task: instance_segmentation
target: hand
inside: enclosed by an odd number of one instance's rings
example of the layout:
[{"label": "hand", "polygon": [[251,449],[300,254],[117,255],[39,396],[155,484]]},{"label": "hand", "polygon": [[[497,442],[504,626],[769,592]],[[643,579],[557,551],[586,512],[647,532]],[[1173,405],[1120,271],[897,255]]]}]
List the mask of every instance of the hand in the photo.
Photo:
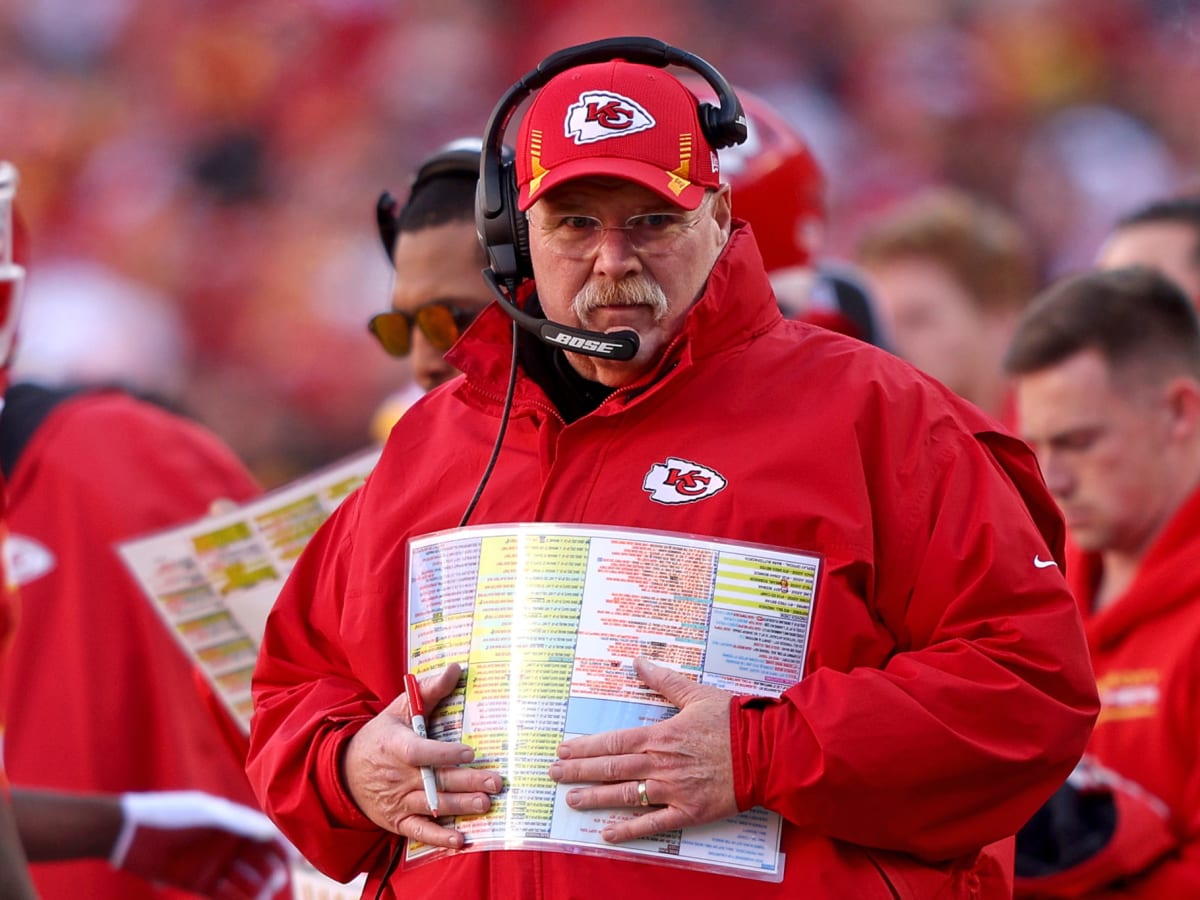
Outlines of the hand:
[{"label": "hand", "polygon": [[565,800],[572,809],[627,807],[641,809],[638,783],[645,781],[645,796],[653,809],[629,820],[609,825],[601,833],[606,842],[619,842],[725,818],[738,813],[734,789],[730,737],[730,693],[714,687],[700,685],[683,675],[640,658],[633,663],[642,681],[681,710],[670,719],[653,725],[574,738],[558,746],[559,761],[550,765],[549,776],[558,783],[600,782],[604,784],[570,790]]},{"label": "hand", "polygon": [[266,900],[287,884],[289,846],[267,817],[253,809],[198,791],[126,793],[120,797],[123,823],[110,858],[111,865],[152,882],[168,885],[219,900]]},{"label": "hand", "polygon": [[[474,751],[465,744],[419,738],[412,729],[406,694],[401,694],[352,738],[346,748],[342,766],[346,785],[357,805],[370,820],[386,830],[434,846],[456,849],[464,845],[464,835],[431,819],[419,767],[434,766],[439,792],[439,814],[448,816],[481,814],[490,809],[491,795],[499,792],[503,784],[498,774],[461,766],[474,760]],[[461,670],[457,664],[451,664],[435,676],[427,676],[420,681],[425,708],[431,710],[455,689]]]}]

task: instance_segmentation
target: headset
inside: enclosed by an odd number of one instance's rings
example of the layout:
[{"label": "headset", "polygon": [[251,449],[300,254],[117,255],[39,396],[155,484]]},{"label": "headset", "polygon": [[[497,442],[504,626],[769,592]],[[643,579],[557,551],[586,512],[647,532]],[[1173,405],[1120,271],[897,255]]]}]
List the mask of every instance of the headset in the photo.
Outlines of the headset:
[{"label": "headset", "polygon": [[[439,148],[421,162],[408,190],[407,200],[403,203],[387,190],[382,192],[376,205],[376,220],[380,238],[390,262],[394,251],[399,232],[399,219],[403,209],[427,183],[443,177],[456,176],[478,178],[483,141],[477,137],[463,137],[450,142]],[[500,149],[502,161],[511,163],[514,158],[513,149],[503,144]]]},{"label": "headset", "polygon": [[631,330],[603,333],[567,327],[524,312],[514,298],[520,283],[534,276],[529,254],[528,225],[519,207],[514,159],[504,159],[503,135],[514,112],[527,97],[559,74],[578,66],[618,59],[663,68],[672,65],[688,68],[700,75],[714,89],[720,104],[698,103],[698,117],[703,134],[713,148],[720,149],[744,142],[747,135],[746,118],[733,88],[712,65],[695,55],[650,37],[620,37],[595,41],[560,50],[545,59],[506,91],[489,118],[480,157],[476,201],[476,228],[490,265],[482,273],[502,308],[518,325],[551,346],[609,359],[626,360],[635,357],[639,344],[637,334]]}]

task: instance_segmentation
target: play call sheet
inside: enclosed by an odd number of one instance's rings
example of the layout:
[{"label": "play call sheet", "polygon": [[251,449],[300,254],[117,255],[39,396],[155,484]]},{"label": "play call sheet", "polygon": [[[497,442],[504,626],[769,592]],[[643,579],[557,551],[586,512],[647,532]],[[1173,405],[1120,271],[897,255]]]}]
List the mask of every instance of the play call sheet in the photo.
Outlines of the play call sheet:
[{"label": "play call sheet", "polygon": [[[431,737],[464,741],[476,749],[476,765],[502,772],[507,786],[487,815],[455,819],[471,849],[534,848],[638,858],[772,880],[782,878],[779,817],[760,808],[723,821],[614,846],[599,838],[606,823],[637,814],[629,809],[578,811],[567,808],[565,794],[546,774],[559,742],[573,736],[656,723],[677,710],[638,681],[631,662],[640,655],[733,693],[775,696],[801,679],[821,563],[819,555],[652,531],[549,524],[517,524],[459,529],[413,539],[409,548],[409,653],[411,670],[420,674],[456,661],[466,669],[462,684],[435,715]],[[414,844],[408,850],[409,859],[434,858],[448,852]]]}]

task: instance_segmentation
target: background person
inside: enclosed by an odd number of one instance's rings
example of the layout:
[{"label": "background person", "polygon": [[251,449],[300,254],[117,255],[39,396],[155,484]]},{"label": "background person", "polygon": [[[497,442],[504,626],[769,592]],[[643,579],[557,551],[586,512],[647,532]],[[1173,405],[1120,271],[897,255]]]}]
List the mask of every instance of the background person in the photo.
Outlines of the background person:
[{"label": "background person", "polygon": [[[215,499],[245,500],[260,493],[252,476],[214,434],[178,415],[117,389],[53,389],[27,383],[9,384],[8,353],[18,340],[17,305],[3,335],[4,401],[0,419],[0,464],[6,495],[6,579],[20,589],[21,620],[8,654],[2,699],[6,724],[4,755],[9,779],[23,788],[18,823],[26,840],[32,818],[54,794],[70,796],[48,809],[55,822],[69,821],[72,813],[121,826],[121,797],[155,798],[160,819],[190,821],[198,814],[192,795],[163,793],[185,789],[211,794],[200,805],[226,798],[248,815],[256,805],[243,771],[244,746],[230,745],[225,727],[201,692],[196,669],[174,641],[116,554],[114,543],[204,515]],[[154,886],[144,876],[157,865],[164,875],[184,862],[183,845],[168,841],[146,844],[132,867],[116,867],[103,858],[113,843],[96,830],[83,853],[75,854],[65,832],[59,848],[41,840],[29,857],[55,863],[33,867],[34,881],[43,900],[82,897],[118,900],[178,896]],[[286,855],[275,834],[243,842],[236,831],[213,825],[222,834],[199,843],[212,849],[211,868],[197,873],[195,885],[205,885],[238,858],[243,843],[283,864]],[[24,277],[29,249],[17,241],[15,253]],[[107,794],[89,805],[78,794]],[[260,827],[267,822],[256,812],[246,820]]]},{"label": "background person", "polygon": [[1019,316],[1038,283],[1037,261],[1031,244],[1017,221],[989,202],[953,188],[934,188],[914,195],[866,226],[855,256],[866,273],[868,285],[877,302],[895,352],[989,414],[1011,425],[1011,395],[1000,361]]},{"label": "background person", "polygon": [[[506,285],[528,264],[536,277],[483,312],[449,357],[465,376],[437,387],[398,421],[367,484],[343,503],[302,554],[269,619],[256,673],[249,772],[265,808],[317,866],[339,880],[368,869],[370,896],[577,897],[702,897],[861,896],[892,891],[1000,896],[1011,891],[1010,837],[1075,765],[1096,710],[1077,611],[1057,568],[1033,565],[1061,550],[1061,524],[1025,445],[995,431],[984,416],[876,347],[781,317],[750,229],[732,216],[715,149],[738,138],[735,108],[701,112],[694,96],[660,68],[617,61],[571,66],[569,53],[529,106],[519,132],[511,225],[528,224],[530,260],[506,252],[517,232],[487,218],[496,200],[483,180],[479,208],[493,276]],[[774,884],[640,862],[538,851],[469,852],[415,866],[395,862],[406,838],[461,849],[463,834],[432,819],[416,766],[437,767],[442,816],[486,811],[501,780],[465,743],[420,740],[411,729],[404,695],[406,539],[466,522],[602,523],[824,552],[826,570],[804,678],[777,699],[737,696],[638,659],[638,676],[681,710],[658,725],[567,741],[543,762],[572,810],[655,808],[604,830],[608,842],[709,822],[760,804],[783,815],[784,882]],[[665,500],[646,484],[685,445],[702,491]],[[483,491],[476,490],[498,440],[515,328],[521,322],[511,415]],[[626,361],[555,349],[555,335],[585,334],[595,354],[620,341],[634,352]],[[458,683],[459,669],[426,675],[420,688],[430,709]],[[611,116],[585,115],[594,91],[618,105]],[[498,149],[503,101],[484,145]],[[579,145],[566,132],[571,110],[580,111]],[[641,128],[606,130],[634,117]]]},{"label": "background person", "polygon": [[[880,318],[861,273],[851,264],[827,258],[825,243],[829,224],[828,184],[822,167],[804,136],[765,99],[738,87],[738,96],[746,116],[747,140],[726,150],[722,157],[722,179],[731,186],[735,215],[751,224],[778,303],[785,317],[801,319],[880,346],[888,345]],[[685,84],[702,100],[713,101],[714,93],[701,79],[686,79]]]},{"label": "background person", "polygon": [[1100,269],[1122,268],[1133,265],[1146,265],[1157,269],[1177,283],[1191,299],[1194,305],[1200,306],[1200,192],[1159,199],[1132,211],[1118,220],[1098,252],[1096,262]]},{"label": "background person", "polygon": [[1200,722],[1195,686],[1200,683],[1200,385],[1200,326],[1186,296],[1162,275],[1144,267],[1087,273],[1055,284],[1036,298],[1021,320],[1004,360],[1014,379],[1021,432],[1036,451],[1049,488],[1063,510],[1074,543],[1066,572],[1082,609],[1102,709],[1079,770],[1018,835],[1018,896],[1163,898],[1200,896],[1200,776],[1193,754]]},{"label": "background person", "polygon": [[388,193],[381,195],[376,211],[380,235],[394,272],[391,310],[372,317],[368,327],[385,351],[396,357],[411,358],[413,383],[388,397],[371,419],[370,434],[382,444],[396,419],[423,393],[459,374],[443,356],[475,317],[494,299],[479,274],[487,262],[475,230],[475,194],[479,168],[480,139],[466,137],[443,146],[420,162],[403,205]]}]

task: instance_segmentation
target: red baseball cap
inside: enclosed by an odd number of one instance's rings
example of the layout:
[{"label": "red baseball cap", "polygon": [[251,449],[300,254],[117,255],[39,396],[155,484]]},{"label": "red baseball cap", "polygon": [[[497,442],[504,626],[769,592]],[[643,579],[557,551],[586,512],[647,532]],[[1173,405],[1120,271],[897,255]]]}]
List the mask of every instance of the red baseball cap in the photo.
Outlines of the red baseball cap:
[{"label": "red baseball cap", "polygon": [[701,131],[696,96],[663,68],[615,60],[575,67],[551,79],[535,96],[520,126],[516,164],[519,209],[526,210],[550,189],[570,180],[591,176],[610,176],[638,183],[672,203],[688,210],[698,208],[706,190],[720,185],[718,156]]}]

